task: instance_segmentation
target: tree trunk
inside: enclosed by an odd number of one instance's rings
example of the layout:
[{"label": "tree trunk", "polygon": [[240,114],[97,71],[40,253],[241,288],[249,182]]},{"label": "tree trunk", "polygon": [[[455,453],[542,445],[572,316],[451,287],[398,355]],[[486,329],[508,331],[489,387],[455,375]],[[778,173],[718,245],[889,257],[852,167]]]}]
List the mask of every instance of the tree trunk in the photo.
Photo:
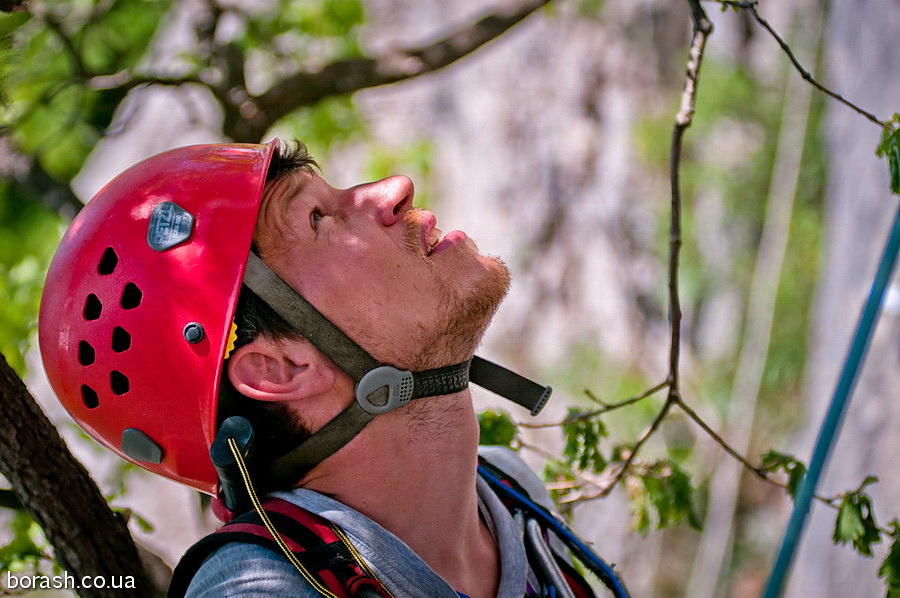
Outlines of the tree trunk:
[{"label": "tree trunk", "polygon": [[0,421],[0,472],[8,479],[22,503],[41,527],[55,550],[55,556],[60,565],[70,573],[78,585],[84,577],[91,577],[91,585],[99,585],[98,575],[109,588],[79,590],[79,596],[100,598],[127,595],[137,597],[150,597],[160,595],[148,579],[140,562],[137,550],[123,519],[112,512],[98,488],[82,465],[74,459],[56,430],[38,406],[24,384],[0,353],[0,403],[5,409]]}]

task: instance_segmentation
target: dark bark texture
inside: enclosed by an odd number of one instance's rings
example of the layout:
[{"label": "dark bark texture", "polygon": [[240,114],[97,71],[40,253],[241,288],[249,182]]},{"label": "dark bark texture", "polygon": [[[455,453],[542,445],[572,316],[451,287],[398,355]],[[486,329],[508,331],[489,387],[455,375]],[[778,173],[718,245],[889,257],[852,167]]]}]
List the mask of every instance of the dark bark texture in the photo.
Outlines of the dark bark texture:
[{"label": "dark bark texture", "polygon": [[5,410],[0,422],[0,471],[9,481],[21,502],[41,527],[54,548],[57,561],[78,580],[86,576],[103,576],[107,585],[124,576],[133,576],[135,588],[126,590],[113,588],[80,590],[79,596],[100,598],[127,595],[139,598],[157,596],[158,592],[148,580],[124,520],[111,511],[99,490],[85,469],[70,453],[56,429],[43,413],[21,380],[0,354],[0,402]]}]

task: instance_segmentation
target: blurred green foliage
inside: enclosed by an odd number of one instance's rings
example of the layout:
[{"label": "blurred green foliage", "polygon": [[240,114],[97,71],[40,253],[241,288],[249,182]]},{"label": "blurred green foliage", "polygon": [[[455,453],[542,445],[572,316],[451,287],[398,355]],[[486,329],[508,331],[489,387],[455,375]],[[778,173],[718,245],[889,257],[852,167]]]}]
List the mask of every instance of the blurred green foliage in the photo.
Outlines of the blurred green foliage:
[{"label": "blurred green foliage", "polygon": [[589,417],[589,413],[577,408],[569,408],[568,413],[562,425],[562,430],[565,442],[563,457],[566,463],[583,471],[601,472],[606,468],[608,461],[602,454],[600,444],[601,440],[608,436],[607,428],[599,416]]},{"label": "blurred green foliage", "polygon": [[879,569],[879,577],[883,577],[887,586],[887,591],[886,598],[900,598],[900,522],[893,520],[890,525],[890,538],[892,542],[891,546],[887,555]]},{"label": "blurred green foliage", "polygon": [[326,0],[315,2],[298,2],[291,0],[279,0],[255,11],[246,13],[246,24],[244,32],[237,40],[242,49],[248,52],[264,50],[264,60],[271,60],[273,65],[296,69],[299,57],[324,63],[330,61],[360,56],[360,45],[359,34],[366,17],[363,3],[359,0]]},{"label": "blurred green foliage", "polygon": [[368,131],[367,124],[357,110],[352,97],[344,96],[324,100],[311,107],[301,109],[283,120],[277,127],[287,129],[292,137],[299,139],[305,143],[313,156],[324,156],[331,150],[350,141],[366,135]]},{"label": "blurred green foliage", "polygon": [[652,527],[663,528],[673,524],[685,523],[699,531],[703,526],[695,508],[694,489],[689,476],[681,467],[669,460],[663,460],[652,464],[634,478],[628,486],[637,531],[645,535]]},{"label": "blurred green foliage", "polygon": [[32,341],[44,276],[54,249],[62,233],[63,223],[58,215],[50,212],[20,192],[10,182],[0,181],[0,295],[3,299],[0,303],[0,350],[6,357],[11,366],[22,377],[25,372],[25,356]]},{"label": "blurred green foliage", "polygon": [[890,183],[891,189],[894,194],[900,194],[900,114],[894,114],[893,118],[889,126],[884,129],[881,141],[876,151],[876,155],[887,158],[890,174]]},{"label": "blurred green foliage", "polygon": [[0,126],[9,133],[18,150],[35,158],[47,173],[62,183],[67,183],[79,172],[86,158],[111,121],[116,108],[125,96],[126,91],[97,89],[94,77],[115,74],[138,66],[170,3],[159,0],[120,0],[116,2],[48,0],[42,3],[41,18],[18,14],[0,16],[0,30],[6,34],[5,48],[9,61],[3,72],[4,103],[0,108]]},{"label": "blurred green foliage", "polygon": [[12,537],[6,545],[0,547],[0,570],[15,572],[28,572],[36,570],[42,562],[46,560],[46,552],[47,544],[39,527],[25,511],[15,511],[8,529]]},{"label": "blurred green foliage", "polygon": [[517,434],[517,426],[510,416],[506,411],[497,409],[489,409],[479,412],[477,416],[480,431],[479,444],[486,445],[512,446]]}]

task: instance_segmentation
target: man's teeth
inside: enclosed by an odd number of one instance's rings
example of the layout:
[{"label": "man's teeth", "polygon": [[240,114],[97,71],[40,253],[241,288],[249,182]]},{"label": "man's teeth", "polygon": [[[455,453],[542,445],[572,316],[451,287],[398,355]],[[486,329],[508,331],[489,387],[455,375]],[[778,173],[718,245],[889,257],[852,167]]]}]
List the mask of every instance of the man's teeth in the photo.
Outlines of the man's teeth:
[{"label": "man's teeth", "polygon": [[427,253],[430,255],[436,245],[440,242],[442,231],[436,228],[432,228],[429,233],[427,240],[429,248]]}]

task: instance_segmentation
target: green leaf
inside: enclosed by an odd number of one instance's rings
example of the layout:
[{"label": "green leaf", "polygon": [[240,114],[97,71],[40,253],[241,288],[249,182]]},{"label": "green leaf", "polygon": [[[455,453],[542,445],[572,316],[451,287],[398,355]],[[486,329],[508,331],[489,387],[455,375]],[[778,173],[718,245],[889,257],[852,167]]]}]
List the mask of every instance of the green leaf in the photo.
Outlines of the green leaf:
[{"label": "green leaf", "polygon": [[888,159],[891,181],[891,189],[893,193],[900,194],[900,114],[895,114],[891,124],[884,129],[881,141],[875,153],[880,157],[885,157]]},{"label": "green leaf", "polygon": [[878,572],[878,576],[884,578],[887,586],[886,598],[900,598],[900,522],[894,519],[891,523],[891,536],[893,540],[892,544],[888,553],[881,565]]},{"label": "green leaf", "polygon": [[494,445],[511,446],[516,437],[517,432],[517,428],[510,415],[502,410],[490,409],[477,414],[480,431],[479,444],[486,445]]},{"label": "green leaf", "polygon": [[605,425],[598,416],[585,417],[586,412],[575,408],[570,408],[562,427],[565,440],[564,455],[566,462],[582,470],[591,471],[598,473],[604,470],[608,461],[603,455],[599,447],[601,439],[607,436],[608,432]]},{"label": "green leaf", "polygon": [[835,544],[845,544],[850,542],[859,553],[868,557],[873,557],[871,546],[881,542],[881,534],[875,521],[870,497],[861,491],[861,489],[844,495],[839,507],[833,538]]},{"label": "green leaf", "polygon": [[792,456],[772,450],[763,455],[760,470],[773,472],[781,470],[787,474],[788,478],[786,490],[793,500],[795,499],[805,477],[807,469],[805,465]]},{"label": "green leaf", "polygon": [[558,461],[553,459],[548,459],[545,463],[542,475],[543,479],[548,486],[551,496],[555,503],[559,504],[560,500],[570,490],[557,487],[561,484],[564,485],[575,484],[576,478],[570,469]]},{"label": "green leaf", "polygon": [[673,524],[687,523],[691,527],[698,530],[702,528],[702,522],[697,514],[694,497],[695,490],[691,483],[688,474],[675,463],[668,459],[654,464],[648,471],[638,477],[641,485],[629,484],[629,491],[637,531],[644,535],[649,529],[655,516],[655,527],[660,528]]}]

